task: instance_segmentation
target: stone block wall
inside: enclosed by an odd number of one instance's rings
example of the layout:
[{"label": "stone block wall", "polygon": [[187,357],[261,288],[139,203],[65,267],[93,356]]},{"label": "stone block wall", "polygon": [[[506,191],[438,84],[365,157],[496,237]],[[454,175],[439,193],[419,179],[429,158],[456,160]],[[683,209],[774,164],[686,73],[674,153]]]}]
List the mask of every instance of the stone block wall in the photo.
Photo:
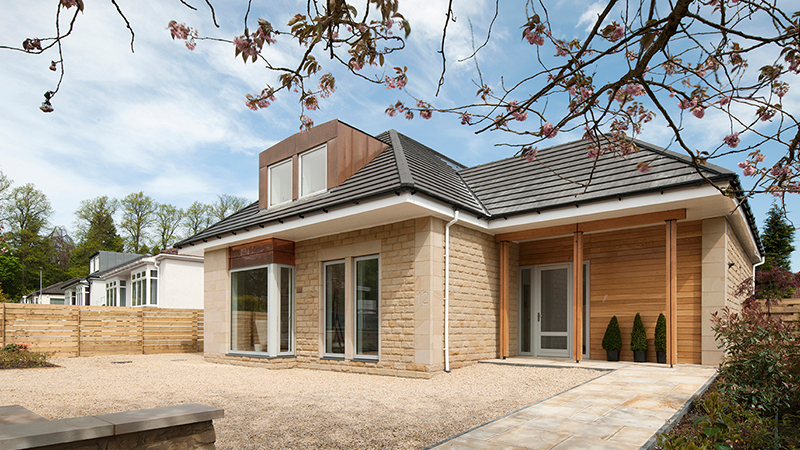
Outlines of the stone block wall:
[{"label": "stone block wall", "polygon": [[[451,226],[450,298],[450,360],[451,368],[457,368],[480,360],[497,358],[499,354],[499,318],[500,310],[499,273],[500,263],[499,244],[495,244],[494,237],[459,225]],[[509,305],[519,303],[514,299],[509,299]]]},{"label": "stone block wall", "polygon": [[727,269],[727,275],[728,281],[727,286],[728,290],[727,295],[727,305],[735,310],[740,310],[743,301],[748,295],[739,295],[737,292],[744,281],[752,278],[753,273],[752,268],[752,264],[733,229],[734,228],[728,225],[727,234],[727,262],[735,264]]},{"label": "stone block wall", "polygon": [[89,440],[37,447],[36,450],[177,450],[215,450],[216,436],[212,421],[198,423],[112,436]]}]

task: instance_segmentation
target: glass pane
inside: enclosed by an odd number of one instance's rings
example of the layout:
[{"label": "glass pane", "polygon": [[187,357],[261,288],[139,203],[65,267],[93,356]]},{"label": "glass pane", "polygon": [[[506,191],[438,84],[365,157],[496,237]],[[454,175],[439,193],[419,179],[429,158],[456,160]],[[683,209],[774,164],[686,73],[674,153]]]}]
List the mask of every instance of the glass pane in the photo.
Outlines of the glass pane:
[{"label": "glass pane", "polygon": [[523,269],[521,275],[521,304],[520,308],[521,320],[521,343],[520,352],[531,353],[531,344],[532,340],[531,333],[532,329],[531,324],[532,315],[531,288],[531,269]]},{"label": "glass pane", "polygon": [[231,273],[231,350],[265,352],[267,351],[267,268],[260,268],[251,270],[235,272]]},{"label": "glass pane", "polygon": [[293,278],[293,269],[282,267],[280,271],[280,352],[292,352],[292,310]]},{"label": "glass pane", "polygon": [[301,191],[300,195],[306,195],[321,191],[326,189],[326,147],[325,147],[300,155],[301,181]]},{"label": "glass pane", "polygon": [[584,263],[583,268],[583,282],[582,305],[583,303],[582,312],[582,324],[583,328],[582,337],[582,350],[583,354],[587,354],[588,333],[589,331],[587,325],[588,317],[587,306],[588,302],[587,293],[587,288],[589,285],[589,278],[588,267]]},{"label": "glass pane", "polygon": [[567,350],[567,336],[541,336],[541,345],[542,349],[550,349]]},{"label": "glass pane", "polygon": [[292,160],[270,167],[269,172],[269,189],[270,205],[279,204],[288,201],[292,199]]},{"label": "glass pane", "polygon": [[378,332],[379,312],[378,257],[364,260],[357,260],[355,269],[356,273],[356,354],[360,355],[377,357],[379,338]]},{"label": "glass pane", "polygon": [[140,304],[145,305],[147,304],[147,297],[146,279],[143,279],[139,281],[140,285],[140,289],[139,290],[141,299]]},{"label": "glass pane", "polygon": [[157,303],[157,279],[151,279],[150,282],[150,286],[151,290],[150,295],[150,304],[152,305],[156,305]]},{"label": "glass pane", "polygon": [[122,287],[121,289],[120,287],[119,306],[125,307],[126,305],[126,288]]},{"label": "glass pane", "polygon": [[541,270],[541,332],[568,332],[568,269],[562,269]]},{"label": "glass pane", "polygon": [[345,265],[342,261],[341,263],[329,264],[325,266],[325,347],[324,352],[328,354],[344,354],[345,308]]}]

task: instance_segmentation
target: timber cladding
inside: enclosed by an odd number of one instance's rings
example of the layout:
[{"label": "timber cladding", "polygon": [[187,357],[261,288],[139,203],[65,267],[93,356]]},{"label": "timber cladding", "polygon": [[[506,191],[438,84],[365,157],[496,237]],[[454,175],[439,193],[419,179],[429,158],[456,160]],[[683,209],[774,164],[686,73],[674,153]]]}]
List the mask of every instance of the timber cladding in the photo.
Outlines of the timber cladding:
[{"label": "timber cladding", "polygon": [[[639,228],[584,234],[584,260],[589,262],[590,290],[590,359],[605,359],[601,343],[609,321],[615,314],[619,320],[623,343],[621,360],[633,360],[633,355],[629,345],[632,326],[636,312],[641,314],[648,336],[648,361],[656,362],[653,335],[659,313],[666,313],[666,239],[665,226],[658,225]],[[702,280],[701,265],[702,227],[700,221],[678,222],[677,250],[678,302],[678,331],[677,362],[701,364],[701,324]],[[572,262],[572,236],[519,243],[519,266],[525,266]]]},{"label": "timber cladding", "polygon": [[270,238],[260,241],[232,247],[229,250],[229,270],[265,265],[273,263],[291,265],[295,265],[294,252],[295,242],[274,238]]},{"label": "timber cladding", "polygon": [[186,309],[108,307],[93,307],[66,305],[43,305],[2,303],[2,344],[21,342],[29,343],[31,350],[50,354],[54,356],[87,356],[121,354],[186,353],[203,352],[203,310]]}]

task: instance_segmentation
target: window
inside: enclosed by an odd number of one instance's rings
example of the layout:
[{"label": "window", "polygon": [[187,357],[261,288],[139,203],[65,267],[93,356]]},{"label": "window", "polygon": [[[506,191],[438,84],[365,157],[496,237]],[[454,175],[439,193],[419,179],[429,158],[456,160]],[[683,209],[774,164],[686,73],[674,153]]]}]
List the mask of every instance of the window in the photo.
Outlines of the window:
[{"label": "window", "polygon": [[300,174],[299,178],[300,182],[299,192],[301,197],[326,190],[327,186],[327,182],[326,178],[327,172],[327,166],[326,161],[327,149],[326,145],[317,148],[304,153],[299,156],[299,168]]},{"label": "window", "polygon": [[345,342],[344,338],[345,326],[345,261],[336,261],[324,264],[325,278],[325,297],[324,301],[325,317],[325,322],[324,326],[325,334],[324,354],[331,356],[343,356]]},{"label": "window", "polygon": [[157,278],[151,278],[150,281],[150,304],[153,305],[157,305],[157,299],[158,297],[157,293],[158,291],[157,286],[158,282]]},{"label": "window", "polygon": [[[131,306],[140,306],[147,305],[147,297],[148,299],[147,290],[148,290],[147,283],[147,271],[142,271],[131,275],[131,285],[132,289],[131,294]],[[155,304],[155,299],[153,299],[151,304]],[[152,297],[152,290],[151,292],[151,299]],[[152,289],[152,283],[151,285],[151,291]]]},{"label": "window", "polygon": [[271,264],[264,266],[230,271],[231,283],[231,338],[230,351],[235,352],[253,352],[273,356],[294,354],[294,268],[290,266]]},{"label": "window", "polygon": [[105,306],[117,306],[117,281],[115,281],[106,283],[106,299]]},{"label": "window", "polygon": [[119,292],[119,306],[123,306],[122,307],[126,306],[126,280],[120,280],[119,283],[120,287]]},{"label": "window", "polygon": [[269,167],[269,206],[281,204],[292,200],[292,158]]},{"label": "window", "polygon": [[377,256],[355,258],[355,306],[356,320],[355,335],[356,357],[378,359],[379,335],[378,331],[379,321],[379,261]]},{"label": "window", "polygon": [[351,358],[366,360],[379,360],[380,337],[379,329],[380,321],[379,309],[380,297],[380,289],[379,256],[372,255],[327,262],[323,264],[323,299],[324,319],[323,356],[331,358]]}]

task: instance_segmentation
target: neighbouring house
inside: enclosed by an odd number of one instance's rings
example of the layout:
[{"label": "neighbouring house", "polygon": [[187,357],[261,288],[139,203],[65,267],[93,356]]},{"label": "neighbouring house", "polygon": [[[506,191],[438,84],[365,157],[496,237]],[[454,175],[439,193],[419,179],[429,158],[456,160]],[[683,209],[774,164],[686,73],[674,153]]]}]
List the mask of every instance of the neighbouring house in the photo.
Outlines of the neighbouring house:
[{"label": "neighbouring house", "polygon": [[[585,142],[573,142],[542,150],[532,163],[515,157],[469,168],[393,130],[373,136],[335,120],[284,140],[259,154],[259,201],[175,245],[182,254],[205,256],[205,353],[207,360],[279,368],[297,367],[427,378],[432,374],[485,359],[523,355],[605,360],[601,342],[610,317],[617,315],[626,342],[636,313],[642,313],[650,346],[647,359],[654,361],[653,334],[659,312],[668,316],[668,362],[716,365],[722,356],[711,330],[711,314],[725,306],[739,307],[736,287],[750,276],[763,251],[748,202],[720,194],[720,189],[741,189],[736,173],[708,164],[695,168],[687,157],[636,140],[639,151],[625,157],[588,158]],[[648,174],[633,170],[640,161],[650,164]],[[632,352],[623,345],[621,359],[632,360]]]},{"label": "neighbouring house", "polygon": [[65,304],[65,295],[64,286],[78,280],[78,278],[74,278],[72,279],[56,283],[35,291],[23,296],[21,303],[36,304],[57,304],[61,305]]},{"label": "neighbouring house", "polygon": [[174,248],[153,256],[100,251],[90,259],[90,273],[87,277],[72,280],[66,285],[64,297],[68,299],[67,304],[93,306],[184,308],[203,309],[203,258],[189,255],[178,255]]}]

